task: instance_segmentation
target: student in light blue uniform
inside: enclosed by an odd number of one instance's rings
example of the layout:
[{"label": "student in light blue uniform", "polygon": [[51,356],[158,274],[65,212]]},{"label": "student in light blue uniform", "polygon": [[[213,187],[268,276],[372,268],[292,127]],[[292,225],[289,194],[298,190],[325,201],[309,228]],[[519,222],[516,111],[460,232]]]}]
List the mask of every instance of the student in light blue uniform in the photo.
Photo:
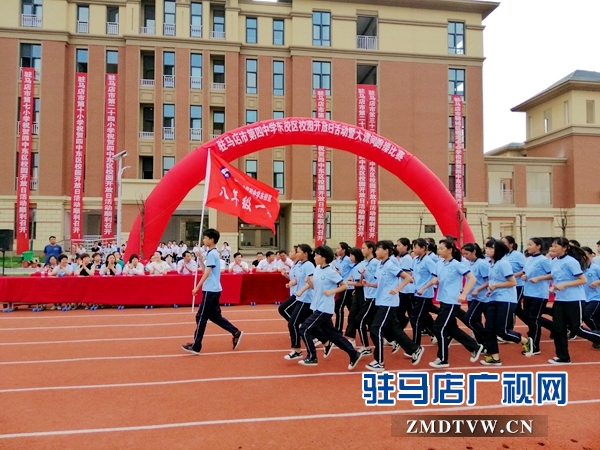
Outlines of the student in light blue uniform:
[{"label": "student in light blue uniform", "polygon": [[363,253],[362,253],[361,249],[355,247],[350,249],[350,258],[352,265],[351,271],[346,281],[350,289],[352,289],[351,304],[350,312],[348,316],[348,321],[344,336],[348,338],[354,347],[357,347],[355,342],[357,327],[356,318],[359,313],[361,304],[364,302],[364,292],[362,283],[360,270],[365,266]]},{"label": "student in light blue uniform", "polygon": [[524,283],[523,298],[523,304],[524,310],[527,316],[528,334],[533,340],[533,350],[530,355],[539,355],[541,352],[540,348],[541,328],[543,327],[553,332],[553,322],[541,316],[545,310],[549,296],[549,280],[541,278],[551,273],[551,263],[549,259],[542,255],[543,241],[538,238],[534,237],[528,240],[527,247],[527,252],[530,256],[526,258],[521,279]]},{"label": "student in light blue uniform", "polygon": [[433,332],[434,322],[429,312],[433,306],[434,289],[432,281],[436,276],[436,264],[427,253],[429,245],[425,240],[420,238],[413,241],[413,249],[415,256],[413,260],[412,272],[412,276],[414,280],[415,292],[413,302],[413,307],[410,319],[413,332],[413,341],[419,346],[421,342],[422,329],[426,329]]},{"label": "student in light blue uniform", "polygon": [[477,342],[485,346],[485,331],[482,320],[488,305],[488,298],[485,294],[488,286],[488,280],[490,263],[484,259],[482,250],[477,243],[467,243],[462,248],[462,254],[471,272],[476,277],[476,282],[473,288],[468,294],[467,298],[468,302],[468,308],[464,316],[464,322],[472,331]]},{"label": "student in light blue uniform", "polygon": [[525,263],[525,257],[522,253],[518,251],[519,246],[513,236],[505,236],[500,240],[510,249],[509,253],[506,257],[512,268],[517,283],[516,287],[517,295],[517,303],[515,311],[515,315],[525,323],[528,323],[528,316],[524,309],[522,304],[523,290],[525,282],[521,278],[523,274],[523,270]]},{"label": "student in light blue uniform", "polygon": [[[600,331],[600,266],[593,263],[594,254],[590,247],[581,247],[586,253],[590,261],[590,265],[584,274],[585,274],[587,281],[584,286],[586,297],[586,304],[583,315],[583,321],[592,331]],[[593,348],[600,349],[600,344],[593,343]]]},{"label": "student in light blue uniform", "polygon": [[486,339],[485,347],[488,355],[480,362],[485,365],[491,365],[498,366],[502,365],[499,355],[497,336],[507,341],[522,344],[524,352],[528,357],[533,348],[533,339],[524,337],[513,329],[514,325],[514,315],[517,302],[516,281],[512,267],[505,257],[509,252],[509,248],[501,241],[487,241],[486,246],[486,254],[490,257],[492,262],[489,272],[487,294],[490,300],[486,313],[485,333]]},{"label": "student in light blue uniform", "polygon": [[[370,287],[377,287],[375,303],[377,308],[371,329],[371,336],[375,345],[375,359],[365,367],[373,371],[381,372],[385,370],[383,351],[383,337],[386,330],[390,333],[395,343],[392,353],[396,352],[402,347],[407,354],[411,355],[413,365],[418,364],[424,351],[423,347],[417,345],[405,334],[398,321],[396,311],[399,305],[399,291],[412,280],[411,276],[400,268],[395,257],[396,248],[392,241],[379,241],[376,245],[376,256],[380,263],[376,275],[376,284]],[[402,277],[402,283],[398,279]]]},{"label": "student in light blue uniform", "polygon": [[[346,290],[337,295],[335,302],[335,327],[338,331],[342,332],[344,328],[344,308],[346,308],[350,311],[352,302],[353,286],[347,286]],[[350,260],[350,246],[345,242],[340,242],[336,250],[335,270],[339,273],[345,282],[348,278],[353,266],[352,262]]]},{"label": "student in light blue uniform", "polygon": [[[434,332],[438,341],[437,359],[429,364],[435,368],[449,368],[449,357],[448,353],[450,341],[454,339],[463,345],[471,354],[471,362],[476,362],[483,349],[483,345],[478,343],[458,327],[456,319],[457,312],[461,307],[461,302],[465,301],[468,292],[472,289],[476,282],[476,278],[466,266],[461,262],[462,256],[460,251],[456,246],[454,240],[448,239],[439,240],[438,252],[441,260],[436,264],[436,276],[424,286],[424,288],[434,284],[438,284],[438,291],[437,298],[440,303],[440,311],[434,323]],[[466,277],[467,281],[463,289],[463,277]]]},{"label": "student in light blue uniform", "polygon": [[313,298],[313,292],[307,280],[313,276],[315,268],[313,261],[312,248],[306,244],[302,244],[296,247],[296,255],[297,261],[290,272],[290,281],[287,285],[290,289],[294,289],[295,303],[291,311],[288,323],[288,327],[290,334],[292,351],[283,358],[289,360],[293,360],[302,358],[301,343],[301,338],[299,329],[301,324],[313,313],[310,308]]},{"label": "student in light blue uniform", "polygon": [[365,241],[362,246],[361,250],[364,257],[364,266],[359,271],[361,278],[361,283],[363,286],[363,301],[360,306],[360,308],[355,320],[360,339],[362,344],[362,348],[358,349],[363,355],[369,355],[372,353],[369,347],[368,331],[370,331],[374,316],[376,311],[375,300],[377,287],[370,287],[376,283],[376,272],[380,262],[375,258],[376,244],[372,241]]},{"label": "student in light blue uniform", "polygon": [[290,280],[290,295],[288,299],[287,299],[279,305],[278,310],[279,314],[289,323],[291,313],[296,303],[296,299],[295,294],[298,289],[297,282],[292,282],[292,280],[295,280],[296,275],[295,271],[298,264],[297,257],[297,250],[298,246],[294,246],[292,251],[289,252],[289,257],[294,263],[288,274],[285,269],[282,269],[281,274]]},{"label": "student in light blue uniform", "polygon": [[[299,361],[300,365],[318,365],[315,346],[312,339],[319,336],[314,332],[320,327],[320,331],[329,341],[325,348],[325,357],[327,357],[334,344],[349,355],[350,359],[348,370],[352,370],[363,355],[356,351],[351,344],[332,324],[332,318],[334,311],[334,295],[347,290],[347,285],[337,271],[330,267],[334,257],[332,249],[324,245],[317,247],[314,251],[316,265],[313,276],[308,278],[313,290],[313,299],[311,305],[312,314],[300,325],[300,334],[305,344],[308,354],[306,358]],[[297,291],[297,296],[300,300],[304,294]]]},{"label": "student in light blue uniform", "polygon": [[[405,328],[410,319],[413,306],[415,287],[413,283],[408,283],[400,292],[400,303],[397,312],[398,319],[402,328]],[[396,248],[399,253],[397,258],[401,269],[412,275],[412,267],[413,261],[410,253],[412,250],[412,245],[410,239],[403,237],[396,241]]]}]

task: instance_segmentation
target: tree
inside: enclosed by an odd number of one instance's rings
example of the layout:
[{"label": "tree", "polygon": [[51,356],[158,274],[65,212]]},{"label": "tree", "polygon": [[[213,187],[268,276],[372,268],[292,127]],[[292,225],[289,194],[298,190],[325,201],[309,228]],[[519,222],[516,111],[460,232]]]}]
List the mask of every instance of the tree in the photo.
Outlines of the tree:
[{"label": "tree", "polygon": [[565,208],[560,208],[559,216],[557,218],[557,222],[558,226],[561,230],[562,234],[562,237],[566,237],[566,229],[568,225],[568,218],[567,209]]},{"label": "tree", "polygon": [[424,210],[421,210],[418,215],[419,221],[419,227],[418,238],[422,237],[421,236],[422,226],[424,218]]},{"label": "tree", "polygon": [[484,212],[479,212],[478,215],[478,219],[480,227],[481,234],[482,240],[481,239],[482,244],[483,244],[485,240],[484,227],[485,217],[486,217]]}]

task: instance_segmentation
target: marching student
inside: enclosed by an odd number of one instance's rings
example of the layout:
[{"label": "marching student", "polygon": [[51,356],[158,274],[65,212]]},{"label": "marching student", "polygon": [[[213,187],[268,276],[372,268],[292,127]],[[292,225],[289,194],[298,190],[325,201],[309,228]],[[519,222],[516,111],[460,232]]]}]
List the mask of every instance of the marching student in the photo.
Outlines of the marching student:
[{"label": "marching student", "polygon": [[372,287],[376,282],[376,274],[379,262],[375,257],[376,247],[375,242],[368,240],[363,243],[361,250],[364,257],[365,265],[359,271],[363,288],[363,301],[360,305],[360,308],[355,318],[355,326],[358,331],[360,339],[362,344],[362,348],[358,349],[363,355],[370,355],[369,341],[367,329],[368,326],[369,332],[376,312],[375,299],[377,290],[376,287]]},{"label": "marching student", "polygon": [[434,279],[436,270],[436,264],[427,252],[430,246],[425,239],[420,238],[413,241],[413,248],[415,255],[412,267],[412,276],[414,280],[415,292],[413,300],[413,307],[410,319],[413,330],[413,341],[420,346],[421,340],[422,330],[427,329],[432,332],[434,327],[434,323],[433,319],[429,313],[433,304],[434,290],[432,280]]},{"label": "marching student", "polygon": [[[586,297],[586,304],[583,316],[584,323],[593,331],[600,331],[600,288],[600,266],[593,263],[594,254],[590,247],[581,247],[586,253],[591,263],[585,273],[587,281],[584,286]],[[592,343],[593,348],[600,349],[600,344]]]},{"label": "marching student", "polygon": [[[404,287],[400,293],[400,303],[397,312],[399,321],[403,329],[409,322],[412,313],[414,297],[415,287],[414,283],[409,283]],[[409,239],[405,237],[403,237],[397,240],[396,248],[399,253],[398,258],[400,268],[412,275],[412,271],[413,259],[410,254],[412,250],[412,245]]]},{"label": "marching student", "polygon": [[522,304],[523,290],[525,282],[522,280],[523,270],[525,263],[525,257],[522,253],[518,251],[519,247],[513,236],[505,236],[500,240],[509,248],[509,252],[506,257],[512,268],[516,280],[517,304],[515,311],[517,317],[526,324],[528,320],[528,313],[525,312]]},{"label": "marching student", "polygon": [[505,257],[511,251],[502,241],[492,240],[486,243],[486,255],[490,257],[491,263],[489,273],[487,294],[490,300],[486,313],[485,333],[486,341],[485,347],[488,356],[479,362],[484,365],[494,365],[498,366],[503,365],[499,357],[498,341],[497,337],[510,342],[521,343],[525,356],[530,356],[533,349],[533,339],[524,337],[519,333],[513,330],[514,324],[514,315],[517,302],[516,281],[512,267]]},{"label": "marching student", "polygon": [[234,351],[238,346],[244,333],[229,322],[226,318],[222,317],[219,302],[222,290],[220,279],[220,260],[218,251],[216,247],[220,237],[220,233],[215,229],[210,228],[203,232],[203,244],[209,248],[206,258],[205,270],[200,280],[191,293],[195,297],[198,292],[202,289],[203,297],[196,316],[197,327],[194,336],[194,342],[182,345],[182,350],[196,355],[199,354],[202,348],[202,342],[207,322],[209,320],[232,334],[232,342]]},{"label": "marching student", "polygon": [[531,355],[539,355],[541,352],[540,348],[541,330],[542,326],[553,332],[553,324],[551,320],[542,317],[548,301],[550,282],[546,277],[551,273],[551,261],[542,255],[543,241],[535,236],[528,240],[527,247],[527,252],[530,256],[526,258],[521,278],[524,282],[523,295],[523,307],[526,314],[527,314],[528,336],[533,339],[533,347]]},{"label": "marching student", "polygon": [[[374,361],[364,367],[370,370],[380,372],[385,371],[383,349],[383,334],[390,335],[395,342],[392,353],[397,352],[402,347],[407,354],[411,356],[413,365],[419,364],[425,349],[411,340],[404,332],[398,321],[396,310],[399,305],[399,298],[398,294],[413,278],[399,267],[395,255],[396,248],[392,241],[379,241],[376,245],[376,257],[380,261],[376,275],[376,283],[369,283],[368,286],[377,287],[375,303],[377,309],[371,327],[371,337],[375,345]],[[397,279],[402,277],[402,283]]]},{"label": "marching student", "polygon": [[[279,314],[289,323],[291,313],[296,302],[296,297],[295,295],[298,289],[298,284],[296,271],[296,267],[299,263],[298,256],[298,250],[299,246],[294,246],[289,255],[294,264],[288,273],[285,269],[280,270],[282,275],[291,281],[286,285],[290,290],[290,296],[283,302],[279,305],[278,310]],[[312,255],[312,248],[311,253]]]},{"label": "marching student", "polygon": [[[333,251],[329,247],[322,245],[314,250],[316,267],[312,277],[307,278],[313,290],[313,299],[310,307],[313,312],[300,326],[300,333],[307,349],[308,356],[298,362],[302,365],[318,365],[315,346],[312,339],[318,337],[317,333],[324,334],[329,342],[325,349],[325,358],[331,350],[333,344],[347,353],[351,359],[347,369],[352,371],[362,356],[362,354],[355,350],[350,343],[332,324],[332,318],[334,311],[334,295],[345,291],[347,287],[340,274],[329,266],[334,258]],[[299,298],[306,294],[302,293]]]},{"label": "marching student", "polygon": [[362,276],[360,271],[365,267],[364,257],[361,250],[355,247],[350,249],[350,258],[352,265],[353,263],[347,282],[348,286],[354,290],[351,299],[351,305],[348,317],[348,321],[344,336],[348,338],[353,346],[356,347],[356,343],[355,343],[357,327],[356,318],[359,313],[362,303],[364,303],[364,292],[362,282]]},{"label": "marching student", "polygon": [[[295,250],[294,256],[297,261],[290,272],[290,282],[285,286],[294,290],[293,296],[295,300],[290,310],[290,317],[288,321],[288,327],[290,334],[292,351],[283,358],[286,360],[293,360],[302,358],[300,329],[300,325],[312,314],[311,305],[313,298],[313,291],[308,281],[314,274],[315,268],[313,261],[312,248],[306,244],[300,244]],[[281,273],[285,272],[284,268]]]},{"label": "marching student", "polygon": [[[461,302],[465,301],[468,293],[475,285],[477,281],[470,269],[463,264],[461,251],[457,248],[453,240],[449,239],[439,240],[438,251],[440,259],[436,266],[436,273],[424,288],[438,284],[438,293],[437,298],[440,303],[440,311],[434,323],[433,329],[438,341],[437,359],[429,364],[433,368],[444,368],[449,367],[449,358],[448,352],[451,339],[455,339],[465,347],[471,354],[471,362],[477,361],[483,349],[483,345],[478,343],[458,327],[456,320],[457,311],[461,308]],[[463,277],[468,279],[463,289]]]},{"label": "marching student", "polygon": [[[344,324],[344,307],[350,311],[353,291],[353,286],[347,286],[347,289],[338,295],[335,302],[335,328],[342,333]],[[336,250],[335,270],[341,275],[345,282],[348,278],[352,269],[352,263],[350,259],[350,246],[345,242],[340,242]]]},{"label": "marching student", "polygon": [[488,286],[489,264],[484,257],[483,252],[477,243],[467,243],[462,248],[462,254],[469,266],[467,266],[475,277],[476,282],[473,288],[468,294],[467,298],[468,304],[468,308],[464,316],[465,323],[473,332],[475,340],[480,344],[485,345],[485,331],[482,320],[482,317],[485,313],[489,299],[484,293]]}]

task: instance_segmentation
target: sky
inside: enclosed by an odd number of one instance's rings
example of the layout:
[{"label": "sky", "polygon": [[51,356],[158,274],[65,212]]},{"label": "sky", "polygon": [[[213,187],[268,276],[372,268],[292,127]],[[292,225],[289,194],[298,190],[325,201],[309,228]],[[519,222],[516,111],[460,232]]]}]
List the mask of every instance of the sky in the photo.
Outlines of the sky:
[{"label": "sky", "polygon": [[500,0],[500,6],[484,20],[484,54],[486,58],[483,71],[484,109],[484,151],[489,151],[512,142],[523,142],[525,138],[526,119],[524,113],[510,112],[511,108],[532,97],[575,70],[587,70],[600,72],[600,61],[598,23],[600,16],[600,0]]}]

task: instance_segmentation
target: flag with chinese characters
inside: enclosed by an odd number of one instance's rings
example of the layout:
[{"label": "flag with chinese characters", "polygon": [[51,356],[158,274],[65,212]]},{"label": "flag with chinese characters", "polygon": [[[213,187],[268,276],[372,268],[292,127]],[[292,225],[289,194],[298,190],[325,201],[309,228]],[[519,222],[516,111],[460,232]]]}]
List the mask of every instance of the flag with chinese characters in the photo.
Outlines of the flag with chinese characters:
[{"label": "flag with chinese characters", "polygon": [[239,217],[243,222],[268,227],[275,233],[275,223],[278,218],[280,206],[278,199],[279,191],[258,181],[235,168],[211,151],[209,157],[206,183],[207,185],[206,205],[218,210]]}]

